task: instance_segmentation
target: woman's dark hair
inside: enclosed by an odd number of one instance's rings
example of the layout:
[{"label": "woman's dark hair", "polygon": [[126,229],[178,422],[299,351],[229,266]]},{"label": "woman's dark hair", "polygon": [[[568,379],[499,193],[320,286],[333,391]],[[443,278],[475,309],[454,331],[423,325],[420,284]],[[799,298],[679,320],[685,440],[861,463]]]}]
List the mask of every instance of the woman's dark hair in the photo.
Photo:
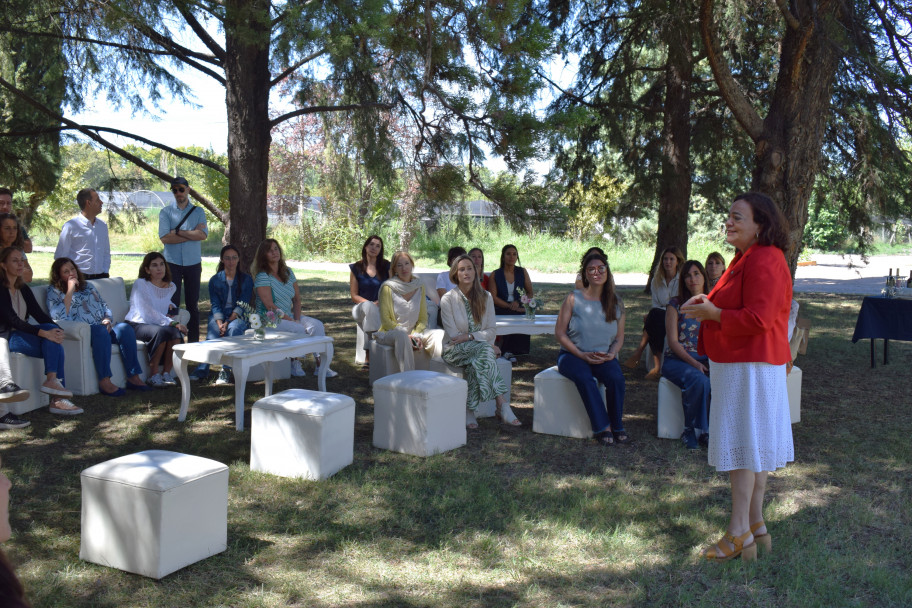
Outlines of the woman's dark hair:
[{"label": "woman's dark hair", "polygon": [[254,272],[256,274],[263,272],[269,275],[269,263],[267,257],[268,251],[273,244],[278,248],[280,255],[277,271],[277,275],[282,283],[286,283],[290,276],[289,271],[284,259],[284,254],[280,245],[277,240],[269,238],[262,241],[256,250]]},{"label": "woman's dark hair", "polygon": [[447,265],[451,267],[454,260],[458,257],[467,253],[463,247],[458,246],[454,246],[449,249],[447,255]]},{"label": "woman's dark hair", "polygon": [[615,285],[610,267],[604,254],[596,252],[586,255],[583,259],[580,270],[583,286],[588,288],[589,284],[588,274],[586,270],[589,264],[593,261],[598,261],[605,265],[606,269],[606,282],[602,289],[600,296],[600,300],[605,316],[606,322],[611,322],[618,319],[617,310],[619,304],[619,300],[615,290]]},{"label": "woman's dark hair", "polygon": [[684,303],[691,297],[697,294],[691,294],[685,284],[685,277],[690,271],[691,267],[696,267],[704,278],[702,293],[708,293],[709,277],[703,265],[698,260],[687,260],[681,267],[679,275],[679,280],[677,297],[679,305]]},{"label": "woman's dark hair", "polygon": [[756,239],[758,243],[765,246],[772,245],[777,247],[787,253],[791,248],[791,243],[789,238],[787,221],[781,210],[768,195],[756,192],[749,192],[737,195],[733,202],[743,201],[749,204],[752,210],[754,222],[761,227]]},{"label": "woman's dark hair", "polygon": [[486,309],[488,294],[481,286],[480,281],[480,271],[471,258],[466,254],[461,254],[452,262],[449,274],[449,278],[452,283],[458,285],[457,269],[460,262],[465,261],[471,262],[475,273],[475,281],[467,296],[472,311],[472,315],[476,323],[481,323],[485,313]]},{"label": "woman's dark hair", "polygon": [[12,566],[9,562],[4,553],[0,549],[0,606],[7,608],[29,608],[30,604],[26,603],[23,586],[16,576]]},{"label": "woman's dark hair", "polygon": [[503,246],[500,257],[500,264],[499,268],[503,270],[505,263],[505,254],[507,250],[511,248],[517,251],[517,259],[516,266],[521,266],[518,254],[518,249],[512,244],[508,244]]},{"label": "woman's dark hair", "polygon": [[219,261],[217,268],[217,272],[223,271],[225,267],[222,259],[227,251],[232,250],[236,252],[238,256],[238,260],[237,273],[242,273],[244,268],[243,261],[241,254],[238,248],[231,244],[227,244],[220,250]]},{"label": "woman's dark hair", "polygon": [[0,228],[3,222],[9,220],[15,222],[17,230],[17,235],[14,241],[9,246],[23,249],[24,245],[24,238],[19,219],[14,215],[10,213],[0,213]]},{"label": "woman's dark hair", "polygon": [[380,243],[380,251],[377,257],[376,266],[378,276],[390,276],[390,262],[384,258],[385,248],[383,239],[378,235],[370,235],[365,241],[362,247],[361,254],[361,259],[356,264],[356,268],[363,274],[366,270],[368,262],[366,248],[371,241],[377,239]]},{"label": "woman's dark hair", "polygon": [[80,291],[86,289],[86,279],[84,274],[70,258],[64,257],[56,259],[53,263],[50,272],[49,282],[51,286],[55,288],[62,293],[65,294],[68,288],[66,281],[63,281],[60,273],[63,267],[67,263],[71,263],[76,270],[78,281],[77,290]]},{"label": "woman's dark hair", "polygon": [[[14,284],[10,285],[5,269],[0,268],[0,281],[4,286],[18,289],[25,283],[21,277],[17,277]],[[11,246],[2,249],[0,252],[0,264],[5,264],[9,257],[13,252],[18,251],[24,256],[25,255],[23,249],[18,247]]]},{"label": "woman's dark hair", "polygon": [[172,283],[172,278],[169,265],[161,252],[149,252],[144,257],[139,270],[138,278],[149,281],[151,277],[149,270],[151,264],[155,259],[160,259],[164,262],[165,268],[165,272],[164,279],[165,283]]},{"label": "woman's dark hair", "polygon": [[601,248],[597,247],[589,247],[583,255],[581,259],[581,263],[586,257],[592,253],[598,253],[606,257],[605,252]]}]

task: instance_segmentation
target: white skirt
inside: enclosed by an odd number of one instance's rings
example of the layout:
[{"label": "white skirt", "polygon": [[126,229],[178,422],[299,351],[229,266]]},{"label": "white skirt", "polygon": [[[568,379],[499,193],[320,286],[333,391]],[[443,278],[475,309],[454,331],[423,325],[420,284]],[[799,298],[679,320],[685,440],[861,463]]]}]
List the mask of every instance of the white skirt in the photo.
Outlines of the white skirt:
[{"label": "white skirt", "polygon": [[775,470],[794,460],[794,451],[786,379],[786,364],[774,365],[766,363],[718,363],[710,360],[711,400],[709,422],[709,439],[708,462],[719,471],[746,469],[758,472]]}]

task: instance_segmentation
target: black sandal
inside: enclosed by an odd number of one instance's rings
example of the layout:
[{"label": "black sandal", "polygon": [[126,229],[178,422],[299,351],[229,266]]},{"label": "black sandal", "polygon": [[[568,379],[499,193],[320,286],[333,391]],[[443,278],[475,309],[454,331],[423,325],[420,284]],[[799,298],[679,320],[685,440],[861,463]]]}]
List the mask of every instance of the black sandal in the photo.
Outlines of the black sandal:
[{"label": "black sandal", "polygon": [[625,444],[630,442],[630,438],[626,431],[618,431],[613,433],[614,439],[618,444]]},{"label": "black sandal", "polygon": [[612,432],[609,430],[595,434],[594,438],[596,442],[604,446],[613,446],[615,442]]}]

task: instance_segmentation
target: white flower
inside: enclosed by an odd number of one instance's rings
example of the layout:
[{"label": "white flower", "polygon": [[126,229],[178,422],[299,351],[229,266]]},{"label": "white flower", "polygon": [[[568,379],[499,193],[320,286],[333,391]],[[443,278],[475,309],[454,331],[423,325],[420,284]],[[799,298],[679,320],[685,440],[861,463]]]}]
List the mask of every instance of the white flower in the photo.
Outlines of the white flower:
[{"label": "white flower", "polygon": [[250,328],[256,330],[262,328],[262,321],[260,315],[256,313],[252,313],[254,314],[250,314],[248,319]]}]

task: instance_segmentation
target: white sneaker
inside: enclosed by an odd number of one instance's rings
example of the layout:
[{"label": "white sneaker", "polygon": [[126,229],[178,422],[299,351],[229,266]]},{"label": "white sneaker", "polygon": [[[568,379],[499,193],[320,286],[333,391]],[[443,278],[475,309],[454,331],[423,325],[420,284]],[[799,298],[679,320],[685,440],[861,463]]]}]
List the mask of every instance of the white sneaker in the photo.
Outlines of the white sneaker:
[{"label": "white sneaker", "polygon": [[326,374],[326,378],[330,378],[338,376],[338,372],[335,371],[331,369],[327,369]]},{"label": "white sneaker", "polygon": [[291,377],[305,377],[306,373],[301,364],[300,360],[294,359],[291,366]]},{"label": "white sneaker", "polygon": [[164,382],[161,374],[155,374],[147,379],[147,384],[154,386],[152,387],[161,388],[169,385]]},{"label": "white sneaker", "polygon": [[164,385],[169,386],[176,386],[177,382],[175,378],[168,372],[164,372],[161,377],[162,377],[162,381]]}]

